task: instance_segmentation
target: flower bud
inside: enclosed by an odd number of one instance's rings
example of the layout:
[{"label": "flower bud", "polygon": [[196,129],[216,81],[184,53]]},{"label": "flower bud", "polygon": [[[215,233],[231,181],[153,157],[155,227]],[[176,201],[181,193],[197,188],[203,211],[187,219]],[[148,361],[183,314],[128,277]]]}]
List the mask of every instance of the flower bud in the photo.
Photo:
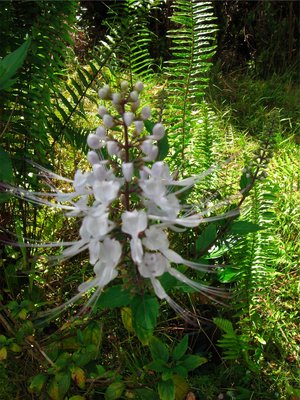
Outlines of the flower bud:
[{"label": "flower bud", "polygon": [[135,132],[138,136],[141,133],[144,127],[144,125],[143,121],[141,121],[137,120],[139,121],[134,121],[135,128]]},{"label": "flower bud", "polygon": [[105,180],[106,174],[107,176],[106,170],[104,166],[99,164],[95,164],[94,166],[93,164],[93,169],[94,175],[97,180]]},{"label": "flower bud", "polygon": [[110,156],[117,155],[119,151],[119,147],[117,142],[113,141],[108,141],[107,144],[107,149],[108,153]]},{"label": "flower bud", "polygon": [[137,101],[139,97],[138,92],[134,90],[134,91],[131,92],[129,96],[129,101],[135,102]]},{"label": "flower bud", "polygon": [[100,161],[98,154],[94,151],[89,151],[87,155],[87,159],[90,164],[93,165],[99,163]]},{"label": "flower bud", "polygon": [[128,81],[125,80],[120,83],[120,87],[122,91],[127,91],[129,87],[129,85]]},{"label": "flower bud", "polygon": [[104,85],[100,90],[99,88],[98,95],[101,99],[106,100],[110,98],[110,86],[108,85]]},{"label": "flower bud", "polygon": [[103,126],[99,126],[96,130],[95,134],[100,138],[100,139],[105,140],[107,136],[106,134],[106,130]]},{"label": "flower bud", "polygon": [[113,93],[112,96],[112,102],[114,106],[116,106],[120,104],[121,100],[121,94],[119,93]]},{"label": "flower bud", "polygon": [[134,90],[138,92],[139,94],[144,88],[144,84],[140,81],[138,81],[134,86]]},{"label": "flower bud", "polygon": [[138,101],[132,102],[131,107],[132,112],[135,112],[138,108],[140,105],[140,99],[136,100]]},{"label": "flower bud", "polygon": [[103,118],[104,115],[107,114],[107,111],[106,107],[102,106],[99,106],[98,110],[98,114]]},{"label": "flower bud", "polygon": [[98,136],[94,134],[89,134],[87,138],[87,143],[90,148],[94,149],[98,149],[102,147],[101,142],[100,144],[99,136]]},{"label": "flower bud", "polygon": [[141,119],[145,120],[149,118],[151,115],[151,108],[148,106],[146,106],[142,108],[140,116],[141,116]]},{"label": "flower bud", "polygon": [[156,140],[160,140],[164,137],[165,133],[165,129],[163,125],[160,123],[156,123],[158,124],[155,124],[152,130],[152,134],[151,138],[155,139]]},{"label": "flower bud", "polygon": [[125,112],[123,115],[123,119],[126,126],[129,127],[132,123],[134,118],[134,114],[131,112]]},{"label": "flower bud", "polygon": [[108,128],[112,128],[114,124],[114,121],[112,116],[108,114],[105,114],[103,117],[103,124]]},{"label": "flower bud", "polygon": [[133,163],[123,163],[122,165],[122,169],[123,175],[126,181],[129,182],[131,179],[133,175]]}]

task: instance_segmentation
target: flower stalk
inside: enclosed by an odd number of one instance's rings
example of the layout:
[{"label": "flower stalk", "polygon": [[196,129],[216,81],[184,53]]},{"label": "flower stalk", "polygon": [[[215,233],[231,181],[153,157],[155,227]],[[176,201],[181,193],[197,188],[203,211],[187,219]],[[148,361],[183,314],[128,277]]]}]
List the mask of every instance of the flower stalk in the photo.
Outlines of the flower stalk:
[{"label": "flower stalk", "polygon": [[[237,209],[224,215],[206,217],[206,212],[194,212],[192,207],[188,207],[180,202],[179,194],[187,190],[214,170],[214,167],[198,176],[194,176],[181,180],[174,179],[167,164],[162,161],[157,161],[159,143],[166,135],[165,127],[160,122],[153,125],[150,133],[146,128],[146,121],[151,117],[151,108],[145,105],[139,112],[140,102],[140,94],[145,86],[139,81],[131,89],[128,82],[122,81],[119,92],[113,92],[110,86],[106,85],[98,91],[99,96],[106,104],[99,107],[98,111],[103,123],[86,139],[90,150],[87,157],[91,169],[85,172],[77,170],[72,182],[73,192],[63,193],[56,188],[53,193],[29,192],[19,188],[7,187],[13,193],[32,202],[62,209],[67,217],[79,218],[81,222],[78,240],[71,242],[45,244],[45,247],[65,245],[62,257],[69,258],[87,250],[89,254],[89,262],[93,267],[94,277],[80,284],[78,288],[79,293],[66,303],[70,304],[91,290],[95,290],[92,299],[100,295],[103,288],[119,276],[120,270],[127,270],[127,276],[132,276],[135,270],[140,279],[131,282],[136,291],[136,282],[143,282],[141,290],[149,283],[159,299],[166,300],[175,311],[186,317],[187,313],[167,294],[160,280],[161,276],[167,273],[196,290],[200,291],[208,297],[221,296],[223,292],[191,280],[176,268],[180,264],[196,270],[206,272],[214,272],[216,267],[198,263],[185,259],[170,247],[168,231],[182,232],[187,228],[193,228],[210,221],[231,217],[239,213]],[[51,173],[49,176],[62,181],[67,179]],[[106,160],[103,156],[104,147],[109,155]],[[49,197],[55,199],[56,203],[49,201]],[[131,262],[122,262],[129,257]],[[123,135],[119,134],[122,126]],[[43,174],[47,172],[41,168]],[[130,284],[130,279],[125,284]]]}]

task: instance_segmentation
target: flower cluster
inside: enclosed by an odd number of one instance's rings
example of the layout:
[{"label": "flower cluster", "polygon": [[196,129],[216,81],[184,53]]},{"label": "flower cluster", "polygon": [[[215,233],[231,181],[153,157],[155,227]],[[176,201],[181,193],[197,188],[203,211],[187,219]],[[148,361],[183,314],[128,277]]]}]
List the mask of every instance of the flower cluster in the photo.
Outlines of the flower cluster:
[{"label": "flower cluster", "polygon": [[[151,282],[154,292],[161,299],[165,299],[177,312],[184,313],[179,305],[169,297],[159,279],[166,272],[182,282],[209,296],[217,291],[188,278],[175,267],[180,264],[202,271],[210,271],[212,267],[187,260],[170,248],[168,229],[179,233],[190,227],[195,227],[204,222],[224,218],[224,215],[217,217],[205,217],[205,212],[195,212],[180,202],[178,195],[192,186],[204,176],[202,175],[176,181],[172,176],[168,166],[164,161],[156,161],[159,154],[159,142],[166,134],[164,126],[159,122],[154,124],[149,121],[151,110],[148,106],[140,107],[140,94],[144,87],[143,82],[137,82],[131,90],[128,82],[122,81],[119,92],[113,92],[110,86],[106,85],[98,91],[99,97],[107,104],[99,106],[98,113],[103,122],[94,132],[88,135],[87,143],[90,149],[87,158],[91,168],[86,173],[78,169],[72,182],[73,192],[63,193],[57,190],[52,195],[56,201],[55,206],[64,209],[68,217],[76,217],[81,219],[78,241],[56,244],[65,246],[62,257],[69,258],[85,250],[89,251],[89,260],[94,272],[94,278],[79,285],[79,294],[73,300],[95,287],[98,294],[107,284],[113,280],[127,267],[129,276],[138,276]],[[15,193],[35,202],[54,206],[53,202],[41,200],[41,193],[29,193],[18,189]],[[66,179],[53,174],[56,179]],[[132,262],[124,262],[129,256]]]}]

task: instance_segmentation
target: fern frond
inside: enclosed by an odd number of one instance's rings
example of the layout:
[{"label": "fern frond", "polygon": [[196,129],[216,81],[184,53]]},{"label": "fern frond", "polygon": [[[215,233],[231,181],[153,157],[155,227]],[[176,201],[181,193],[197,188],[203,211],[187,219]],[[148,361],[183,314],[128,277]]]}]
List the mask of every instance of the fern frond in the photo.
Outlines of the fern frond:
[{"label": "fern frond", "polygon": [[249,197],[249,202],[244,212],[244,218],[262,227],[263,229],[249,234],[235,244],[232,250],[232,262],[239,267],[241,272],[241,279],[238,283],[237,292],[240,313],[250,315],[255,309],[256,304],[265,291],[269,290],[270,285],[274,276],[274,269],[275,261],[278,255],[278,251],[273,234],[273,224],[275,215],[273,209],[276,199],[273,186],[271,182],[265,181],[256,184]]},{"label": "fern frond", "polygon": [[150,11],[161,2],[153,2],[149,0],[144,1],[134,0],[127,0],[123,2],[116,2],[110,6],[107,19],[105,23],[108,29],[108,36],[117,44],[114,48],[113,54],[110,60],[110,64],[114,70],[121,71],[126,75],[131,77],[135,76],[141,78],[146,81],[148,76],[152,73],[153,60],[149,52],[149,48],[153,38],[153,34],[149,28]]},{"label": "fern frond", "polygon": [[184,160],[187,147],[193,134],[191,130],[194,120],[192,113],[198,108],[203,96],[208,83],[208,78],[207,73],[211,65],[210,59],[215,52],[214,37],[216,30],[216,25],[213,23],[214,19],[213,10],[211,2],[201,2],[194,0],[175,0],[173,6],[173,14],[170,19],[176,28],[171,30],[167,33],[172,42],[171,50],[172,59],[166,62],[164,71],[168,79],[168,84],[166,88],[168,98],[171,105],[169,112],[171,117],[172,129],[169,136],[174,140],[173,147],[179,149],[180,154],[174,154],[176,164],[178,164],[180,159]]}]

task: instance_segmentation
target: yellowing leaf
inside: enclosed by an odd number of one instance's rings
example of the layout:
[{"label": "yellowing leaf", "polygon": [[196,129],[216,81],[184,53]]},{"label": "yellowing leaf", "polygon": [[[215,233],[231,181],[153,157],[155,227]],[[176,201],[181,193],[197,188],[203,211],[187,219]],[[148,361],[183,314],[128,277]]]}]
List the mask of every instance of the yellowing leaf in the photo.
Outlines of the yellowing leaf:
[{"label": "yellowing leaf", "polygon": [[134,330],[132,324],[132,313],[131,308],[127,307],[123,307],[121,310],[121,316],[123,324],[126,330],[131,333],[134,333]]},{"label": "yellowing leaf", "polygon": [[72,369],[72,378],[76,384],[80,389],[84,389],[85,385],[85,371],[78,367],[74,367],[76,368]]},{"label": "yellowing leaf", "polygon": [[63,400],[70,386],[70,382],[71,378],[69,373],[57,373],[51,381],[48,387],[48,391],[47,392],[51,399],[52,400]]},{"label": "yellowing leaf", "polygon": [[6,359],[7,357],[7,351],[6,347],[2,347],[0,350],[0,361],[2,361]]},{"label": "yellowing leaf", "polygon": [[10,350],[14,352],[21,352],[22,349],[21,348],[18,344],[14,343],[13,342],[10,346]]},{"label": "yellowing leaf", "polygon": [[181,400],[185,399],[189,389],[189,385],[186,380],[182,377],[178,375],[173,375],[172,379],[175,385],[175,399],[177,400]]},{"label": "yellowing leaf", "polygon": [[18,314],[17,316],[22,320],[25,320],[27,316],[27,310],[23,308]]}]

